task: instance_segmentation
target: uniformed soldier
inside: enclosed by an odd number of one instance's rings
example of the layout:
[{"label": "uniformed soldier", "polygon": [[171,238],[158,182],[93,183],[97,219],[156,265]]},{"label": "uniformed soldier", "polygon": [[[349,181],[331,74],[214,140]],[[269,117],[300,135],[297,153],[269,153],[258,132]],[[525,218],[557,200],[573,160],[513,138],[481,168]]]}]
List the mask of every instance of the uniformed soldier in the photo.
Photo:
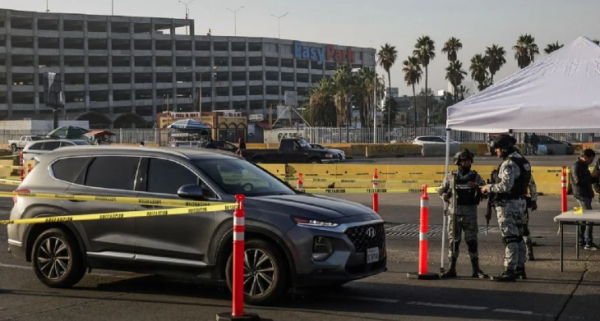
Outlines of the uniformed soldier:
[{"label": "uniformed soldier", "polygon": [[471,169],[474,156],[467,148],[458,152],[454,157],[454,164],[458,166],[458,170],[453,171],[451,175],[445,178],[439,190],[439,194],[445,202],[449,202],[449,208],[450,216],[448,228],[449,232],[449,257],[451,261],[449,270],[441,275],[442,278],[453,278],[457,276],[456,271],[456,264],[459,254],[459,250],[462,233],[464,233],[472,266],[472,277],[477,278],[489,278],[479,267],[478,246],[478,234],[477,209],[481,199],[481,194],[478,187],[485,185],[485,182],[477,172]]},{"label": "uniformed soldier", "polygon": [[532,212],[537,210],[537,198],[538,196],[536,184],[532,175],[528,186],[529,190],[529,194],[526,196],[527,204],[524,214],[521,221],[523,238],[526,246],[526,252],[528,261],[534,261],[535,259],[533,251],[533,245],[532,241],[530,237],[530,232],[528,227],[529,217],[529,208]]},{"label": "uniformed soldier", "polygon": [[511,136],[504,134],[497,137],[492,143],[492,147],[503,161],[498,169],[497,182],[481,187],[481,193],[490,193],[494,200],[494,204],[505,247],[505,258],[504,262],[505,270],[499,275],[491,278],[495,281],[516,281],[517,277],[525,277],[525,271],[526,247],[523,239],[521,222],[526,208],[526,200],[525,196],[531,179],[531,168],[529,163],[515,148],[516,140]]}]

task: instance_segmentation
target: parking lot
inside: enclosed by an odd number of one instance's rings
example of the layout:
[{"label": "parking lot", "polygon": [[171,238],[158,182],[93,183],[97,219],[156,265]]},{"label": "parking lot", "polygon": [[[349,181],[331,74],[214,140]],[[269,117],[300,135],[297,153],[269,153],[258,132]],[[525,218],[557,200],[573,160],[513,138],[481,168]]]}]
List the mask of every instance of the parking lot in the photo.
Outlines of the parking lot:
[{"label": "parking lot", "polygon": [[[428,281],[407,279],[406,273],[417,271],[418,247],[419,198],[413,194],[380,196],[380,209],[387,231],[388,271],[384,273],[336,288],[291,291],[278,305],[267,307],[246,306],[247,311],[257,313],[263,318],[275,320],[550,320],[596,320],[597,316],[593,307],[600,293],[600,253],[582,250],[580,260],[574,260],[574,228],[570,227],[565,233],[567,241],[565,272],[559,272],[559,239],[557,235],[557,225],[551,220],[558,212],[560,201],[557,196],[543,196],[538,202],[541,208],[533,213],[530,228],[537,244],[535,248],[536,261],[527,263],[528,279],[512,283],[499,283],[470,278],[470,266],[464,243],[461,247],[458,272],[461,277],[457,279]],[[26,263],[12,257],[3,245],[0,253],[0,320],[126,320],[214,320],[217,313],[231,311],[231,296],[225,285],[202,281],[188,281],[136,274],[95,270],[70,290],[50,289],[41,284]],[[501,272],[503,248],[497,226],[492,220],[488,236],[483,234],[485,208],[483,203],[479,210],[481,266],[490,275]],[[442,213],[441,200],[431,195],[431,207],[429,268],[431,272],[439,272]],[[370,206],[371,195],[344,195],[343,198]],[[0,202],[0,219],[6,219],[12,202],[3,198]],[[1,228],[0,243],[6,245],[6,228]]]}]

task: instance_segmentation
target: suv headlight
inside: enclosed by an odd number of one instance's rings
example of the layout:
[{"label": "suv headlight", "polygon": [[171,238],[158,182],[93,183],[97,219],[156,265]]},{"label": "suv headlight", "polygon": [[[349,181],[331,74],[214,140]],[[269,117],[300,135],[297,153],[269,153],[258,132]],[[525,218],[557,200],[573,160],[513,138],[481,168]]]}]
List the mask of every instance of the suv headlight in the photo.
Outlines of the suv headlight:
[{"label": "suv headlight", "polygon": [[334,228],[340,225],[338,223],[334,223],[315,220],[301,218],[297,217],[293,217],[293,219],[296,223],[298,226],[311,227],[325,227]]},{"label": "suv headlight", "polygon": [[333,158],[333,155],[329,153],[327,153],[326,155],[325,153],[325,158],[329,159]]},{"label": "suv headlight", "polygon": [[318,237],[314,237],[313,244],[313,252],[312,256],[315,261],[322,261],[328,258],[333,254],[334,250],[333,244],[330,238],[317,236]]}]

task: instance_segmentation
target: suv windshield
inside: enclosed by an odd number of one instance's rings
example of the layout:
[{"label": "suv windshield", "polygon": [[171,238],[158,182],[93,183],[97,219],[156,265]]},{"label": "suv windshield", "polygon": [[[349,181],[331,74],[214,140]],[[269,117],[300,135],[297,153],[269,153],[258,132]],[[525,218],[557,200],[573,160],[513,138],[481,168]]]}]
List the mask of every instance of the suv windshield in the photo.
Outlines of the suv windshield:
[{"label": "suv windshield", "polygon": [[193,161],[196,167],[209,177],[223,190],[230,195],[243,194],[247,196],[288,195],[294,195],[295,191],[279,180],[273,177],[254,165],[243,160],[234,159],[204,160],[198,159]]}]

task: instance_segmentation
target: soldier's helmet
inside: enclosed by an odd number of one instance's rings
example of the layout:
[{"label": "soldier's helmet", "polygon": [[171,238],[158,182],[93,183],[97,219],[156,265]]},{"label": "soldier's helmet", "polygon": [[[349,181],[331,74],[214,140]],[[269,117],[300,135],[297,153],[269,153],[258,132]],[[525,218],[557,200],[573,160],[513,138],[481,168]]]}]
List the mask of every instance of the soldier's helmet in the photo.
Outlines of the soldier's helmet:
[{"label": "soldier's helmet", "polygon": [[493,149],[501,149],[504,151],[506,151],[514,147],[516,143],[517,142],[515,138],[509,135],[505,134],[500,135],[494,139],[490,145]]},{"label": "soldier's helmet", "polygon": [[455,155],[453,159],[455,165],[459,165],[462,160],[464,160],[469,159],[473,164],[474,160],[474,154],[467,149],[464,149],[455,154]]}]

